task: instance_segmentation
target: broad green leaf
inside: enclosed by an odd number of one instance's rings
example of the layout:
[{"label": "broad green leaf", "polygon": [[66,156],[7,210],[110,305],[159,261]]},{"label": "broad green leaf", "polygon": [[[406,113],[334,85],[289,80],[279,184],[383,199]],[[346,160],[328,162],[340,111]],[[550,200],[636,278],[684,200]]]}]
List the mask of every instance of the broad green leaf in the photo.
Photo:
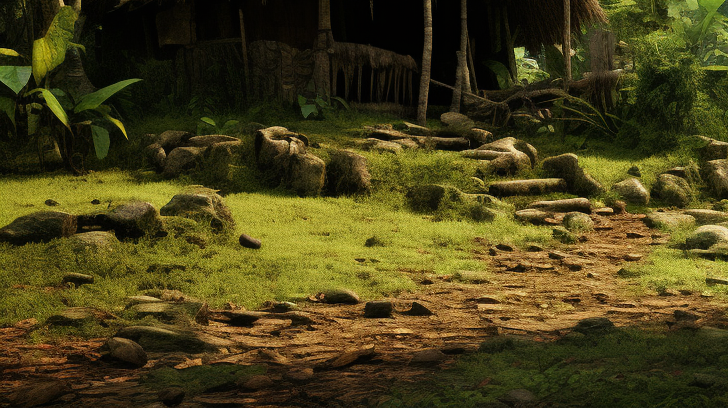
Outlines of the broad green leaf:
[{"label": "broad green leaf", "polygon": [[71,6],[64,6],[59,11],[54,18],[48,31],[45,36],[33,42],[32,64],[34,77],[37,85],[41,86],[43,78],[51,71],[61,64],[65,59],[66,51],[70,42],[73,38],[74,25],[78,17],[78,15]]},{"label": "broad green leaf", "polygon": [[709,66],[701,67],[702,70],[711,71],[728,71],[728,66],[722,65],[713,65]]},{"label": "broad green leaf", "polygon": [[709,13],[717,11],[720,7],[726,0],[698,0],[699,5],[707,10]]},{"label": "broad green leaf", "polygon": [[323,108],[328,107],[329,104],[321,97],[319,96],[317,96],[314,101],[319,107]]},{"label": "broad green leaf", "polygon": [[99,126],[91,125],[92,136],[94,144],[95,152],[98,159],[102,159],[107,156],[110,144],[109,132],[105,129]]},{"label": "broad green leaf", "polygon": [[308,118],[312,113],[315,116],[319,115],[318,114],[318,109],[316,105],[312,104],[308,104],[301,107],[301,111],[304,118]]},{"label": "broad green leaf", "polygon": [[227,120],[223,126],[223,128],[231,127],[236,125],[240,122],[237,120]]},{"label": "broad green leaf", "polygon": [[298,95],[298,103],[300,107],[302,107],[307,104],[308,101],[307,98],[301,95]]},{"label": "broad green leaf", "polygon": [[121,81],[103,88],[94,92],[83,96],[75,107],[74,112],[78,113],[85,110],[91,109],[95,109],[109,98],[127,86],[134,83],[141,81],[141,79],[130,79]]},{"label": "broad green leaf", "polygon": [[11,121],[15,129],[16,125],[15,120],[15,115],[16,105],[15,100],[11,99],[12,98],[4,97],[0,96],[0,111],[5,112]]},{"label": "broad green leaf", "polygon": [[119,120],[110,116],[109,112],[112,110],[106,105],[102,105],[94,109],[98,112],[106,119],[120,129],[125,138],[128,140],[128,136],[123,123]]},{"label": "broad green leaf", "polygon": [[33,69],[28,66],[0,66],[0,81],[6,85],[17,95],[28,82]]},{"label": "broad green leaf", "polygon": [[217,126],[215,121],[212,119],[208,117],[201,117],[200,120],[201,121],[211,126],[215,127]]},{"label": "broad green leaf", "polygon": [[349,105],[343,98],[336,96],[332,96],[331,99],[335,100],[342,104],[342,105],[346,110],[350,110],[350,106]]},{"label": "broad green leaf", "polygon": [[62,107],[54,95],[47,89],[41,88],[37,88],[30,91],[25,96],[30,95],[40,91],[46,104],[49,108],[60,121],[65,125],[68,130],[72,132],[66,111]]},{"label": "broad green leaf", "polygon": [[21,55],[15,51],[11,49],[5,48],[0,48],[0,55],[3,55],[15,57],[20,57]]},{"label": "broad green leaf", "polygon": [[72,47],[80,49],[81,49],[85,54],[86,50],[84,45],[71,42],[69,42],[68,45]]}]

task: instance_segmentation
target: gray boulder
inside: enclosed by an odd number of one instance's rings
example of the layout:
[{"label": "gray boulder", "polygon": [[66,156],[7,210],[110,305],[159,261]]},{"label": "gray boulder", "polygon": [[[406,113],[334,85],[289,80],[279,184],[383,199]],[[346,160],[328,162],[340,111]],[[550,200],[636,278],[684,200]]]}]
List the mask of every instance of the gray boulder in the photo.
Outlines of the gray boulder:
[{"label": "gray boulder", "polygon": [[728,212],[711,210],[705,209],[689,209],[682,212],[685,214],[694,217],[697,224],[699,225],[716,224],[728,222]]},{"label": "gray boulder", "polygon": [[319,195],[324,186],[326,170],[325,162],[315,155],[308,153],[302,154],[295,154],[290,157],[288,173],[285,178],[285,183],[286,187],[302,197],[311,197]]},{"label": "gray boulder", "polygon": [[692,200],[692,191],[690,185],[685,179],[669,174],[660,174],[657,179],[651,190],[651,194],[654,198],[658,198],[668,205],[683,208],[687,206]]},{"label": "gray boulder", "polygon": [[331,153],[330,156],[331,160],[326,169],[327,187],[329,194],[336,195],[361,194],[368,193],[371,186],[371,177],[368,170],[366,158],[353,152],[344,150],[339,150]]},{"label": "gray boulder", "polygon": [[[519,172],[533,167],[535,164],[530,157],[535,149],[531,150],[531,146],[512,137],[506,137],[481,146],[474,150],[466,150],[460,153],[463,157],[488,161],[484,171],[487,173],[494,173],[500,175],[515,174]],[[520,148],[529,152],[528,154],[518,149]]]},{"label": "gray boulder", "polygon": [[208,351],[218,351],[220,347],[230,346],[233,343],[222,339],[205,336],[192,333],[159,327],[141,326],[129,326],[121,329],[113,336],[129,339],[137,343],[146,351],[200,353]]},{"label": "gray boulder", "polygon": [[78,233],[68,238],[69,243],[73,245],[76,250],[90,250],[94,252],[112,252],[115,246],[119,241],[115,235],[107,231],[89,231],[91,232]]},{"label": "gray boulder", "polygon": [[593,229],[594,223],[590,216],[581,212],[568,212],[564,217],[562,222],[565,228],[570,231],[589,231]]},{"label": "gray boulder", "polygon": [[590,196],[597,195],[603,192],[604,188],[578,164],[578,157],[574,154],[568,153],[557,156],[547,158],[543,160],[542,167],[550,177],[562,178],[566,181],[569,191],[575,194],[585,196]]},{"label": "gray boulder", "polygon": [[153,142],[158,144],[168,153],[180,146],[186,143],[193,135],[192,133],[184,131],[179,131],[169,130],[164,132],[155,138]]},{"label": "gray boulder", "polygon": [[707,161],[723,159],[728,159],[728,143],[710,138],[704,137],[700,137],[708,143],[699,150],[700,154],[703,159]]},{"label": "gray boulder", "polygon": [[176,195],[164,206],[160,210],[161,215],[166,216],[179,216],[192,219],[210,225],[216,231],[221,231],[234,228],[235,223],[229,209],[224,203],[222,197],[215,192],[215,190],[199,186],[194,186],[181,193]]},{"label": "gray boulder", "polygon": [[22,216],[0,229],[0,242],[7,242],[16,245],[22,245],[32,242],[46,242],[56,238],[68,237],[74,234],[77,230],[77,217],[68,213],[55,211],[41,211]]},{"label": "gray boulder", "polygon": [[647,205],[649,202],[650,196],[647,190],[637,178],[629,178],[613,185],[612,189],[620,195],[625,201],[640,205]]},{"label": "gray boulder", "polygon": [[712,160],[705,163],[702,168],[703,178],[715,197],[721,199],[728,198],[728,159],[721,159],[719,160]]},{"label": "gray boulder", "polygon": [[143,367],[147,362],[147,355],[143,348],[137,343],[129,339],[117,337],[112,337],[107,342],[105,346],[109,351],[109,357],[131,365],[135,367]]},{"label": "gray boulder", "polygon": [[696,223],[696,219],[690,215],[677,212],[654,212],[647,215],[642,221],[650,228],[657,228],[670,230],[693,225]]},{"label": "gray boulder", "polygon": [[148,162],[158,171],[162,171],[164,167],[167,155],[165,151],[160,144],[154,143],[146,147],[144,152]]},{"label": "gray boulder", "polygon": [[151,203],[139,201],[131,201],[120,205],[115,208],[106,215],[106,225],[109,229],[113,229],[117,238],[121,239],[130,238],[138,238],[147,235],[153,235],[162,230],[162,221],[159,212]]},{"label": "gray boulder", "polygon": [[178,176],[184,172],[196,168],[201,163],[203,158],[204,148],[192,147],[177,147],[168,154],[164,163],[163,175],[167,178],[173,178]]},{"label": "gray boulder", "polygon": [[472,129],[475,125],[474,121],[463,114],[455,112],[444,112],[440,117],[441,122],[445,124],[449,127],[465,130]]},{"label": "gray boulder", "polygon": [[714,245],[721,243],[722,244],[728,243],[728,228],[716,225],[703,225],[705,226],[698,227],[691,235],[686,238],[686,244],[687,249],[708,249]]},{"label": "gray boulder", "polygon": [[574,198],[572,199],[567,199],[548,201],[539,201],[531,203],[526,207],[529,209],[537,209],[542,211],[555,213],[560,212],[572,212],[576,211],[591,215],[592,207],[588,199],[584,198]]}]

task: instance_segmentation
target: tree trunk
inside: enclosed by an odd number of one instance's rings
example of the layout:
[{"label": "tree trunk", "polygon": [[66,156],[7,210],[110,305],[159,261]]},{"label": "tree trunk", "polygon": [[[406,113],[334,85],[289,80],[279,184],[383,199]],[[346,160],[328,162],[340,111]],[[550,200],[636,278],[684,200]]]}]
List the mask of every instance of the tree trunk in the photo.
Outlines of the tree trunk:
[{"label": "tree trunk", "polygon": [[326,97],[330,95],[331,85],[330,52],[333,48],[333,38],[331,29],[330,6],[330,0],[319,0],[319,25],[318,34],[314,48],[314,69],[313,78],[316,92],[319,96]]},{"label": "tree trunk", "polygon": [[417,123],[422,126],[426,126],[426,114],[428,101],[429,87],[431,72],[432,40],[432,11],[431,0],[424,0],[424,42],[419,97],[417,119]]},{"label": "tree trunk", "polygon": [[458,60],[455,89],[453,93],[453,98],[450,111],[459,113],[462,96],[462,92],[471,92],[469,80],[469,74],[467,71],[467,45],[468,41],[467,30],[467,0],[461,0],[461,27],[460,50],[457,54]]},{"label": "tree trunk", "polygon": [[564,77],[564,90],[568,91],[569,82],[571,81],[571,33],[570,26],[571,24],[570,0],[564,0],[564,23],[563,38],[562,51],[564,58],[564,68],[565,72]]}]

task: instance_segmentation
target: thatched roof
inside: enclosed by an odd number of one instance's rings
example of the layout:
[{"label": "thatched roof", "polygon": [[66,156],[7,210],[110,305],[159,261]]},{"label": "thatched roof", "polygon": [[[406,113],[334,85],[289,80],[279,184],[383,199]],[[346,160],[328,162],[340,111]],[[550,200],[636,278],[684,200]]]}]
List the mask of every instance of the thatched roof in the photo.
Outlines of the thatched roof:
[{"label": "thatched roof", "polygon": [[[515,40],[516,46],[524,46],[533,51],[539,51],[541,44],[559,44],[563,42],[564,13],[563,0],[511,0],[507,2],[509,10],[509,20],[511,24],[511,30],[518,26],[518,32]],[[597,0],[571,0],[571,31],[576,33],[580,32],[580,27],[607,22],[607,18]]]}]

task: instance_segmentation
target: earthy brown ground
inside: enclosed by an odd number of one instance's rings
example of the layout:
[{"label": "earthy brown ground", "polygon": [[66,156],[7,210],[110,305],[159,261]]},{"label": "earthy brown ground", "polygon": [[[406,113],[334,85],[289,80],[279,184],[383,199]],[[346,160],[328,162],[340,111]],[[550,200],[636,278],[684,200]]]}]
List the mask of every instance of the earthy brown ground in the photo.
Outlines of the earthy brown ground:
[{"label": "earthy brown ground", "polygon": [[[265,364],[268,368],[267,375],[243,386],[185,398],[182,407],[262,406],[351,407],[377,405],[395,382],[419,380],[452,364],[458,354],[472,352],[488,335],[515,334],[546,341],[561,336],[582,319],[590,317],[607,317],[617,325],[666,325],[678,308],[701,316],[698,324],[721,324],[726,305],[696,293],[648,294],[630,289],[628,281],[617,277],[617,271],[629,262],[636,262],[647,254],[653,246],[666,243],[668,237],[644,226],[639,215],[624,214],[598,218],[597,228],[577,244],[539,251],[497,249],[496,244],[478,240],[473,256],[482,259],[491,273],[487,282],[465,283],[457,279],[426,276],[416,271],[403,271],[422,284],[420,292],[402,295],[394,300],[395,312],[391,318],[371,319],[363,317],[363,305],[342,306],[311,302],[301,308],[316,322],[312,325],[292,326],[288,320],[261,319],[251,328],[237,328],[214,322],[207,326],[198,326],[201,331],[231,340],[237,344],[230,353],[211,355],[150,354],[150,362],[142,369],[125,369],[99,359],[99,349],[105,339],[63,342],[56,344],[29,344],[27,335],[34,322],[20,322],[14,327],[0,329],[0,397],[53,380],[66,381],[71,390],[52,405],[67,407],[162,407],[156,392],[138,383],[140,376],[162,366],[188,367],[203,364]],[[409,309],[415,300],[433,311],[433,316],[411,316],[401,313]],[[417,353],[428,349],[438,349],[446,354],[432,354],[433,362],[412,362],[427,355]],[[0,406],[11,406],[1,397]]]}]

